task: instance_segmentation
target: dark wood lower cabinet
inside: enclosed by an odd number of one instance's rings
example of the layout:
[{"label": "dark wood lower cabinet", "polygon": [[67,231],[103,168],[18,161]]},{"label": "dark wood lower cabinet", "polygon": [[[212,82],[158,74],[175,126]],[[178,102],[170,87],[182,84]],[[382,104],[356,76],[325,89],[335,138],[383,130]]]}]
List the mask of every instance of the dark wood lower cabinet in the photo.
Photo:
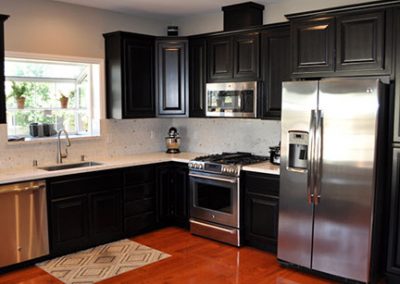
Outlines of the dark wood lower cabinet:
[{"label": "dark wood lower cabinet", "polygon": [[278,217],[279,209],[279,176],[246,172],[244,175],[244,190],[245,194],[244,213],[245,240],[247,244],[267,251],[276,252],[277,242]]},{"label": "dark wood lower cabinet", "polygon": [[183,227],[188,227],[188,221],[189,215],[188,204],[189,200],[188,196],[189,192],[188,183],[188,169],[186,164],[171,163],[164,165],[160,165],[157,170],[158,196],[159,196],[158,205],[159,220],[164,225],[175,225]]},{"label": "dark wood lower cabinet", "polygon": [[390,199],[391,204],[390,205],[389,232],[388,254],[387,267],[387,274],[389,283],[400,283],[400,148],[393,148],[392,173],[392,177]]},{"label": "dark wood lower cabinet", "polygon": [[124,170],[124,231],[125,235],[129,237],[141,233],[148,231],[155,228],[157,224],[156,200],[155,179],[156,179],[155,172],[155,165],[148,165],[146,166],[141,166],[129,168]]},{"label": "dark wood lower cabinet", "polygon": [[123,237],[122,222],[122,199],[121,195],[122,177],[120,171],[105,171],[95,173],[83,174],[59,177],[48,180],[49,212],[49,225],[51,249],[51,254],[56,255],[63,254],[92,246],[97,244],[109,242]]},{"label": "dark wood lower cabinet", "polygon": [[51,245],[53,253],[60,253],[75,250],[86,247],[89,243],[88,214],[88,203],[86,195],[79,195],[50,202],[50,215],[49,213],[51,227],[50,229],[51,239]]},{"label": "dark wood lower cabinet", "polygon": [[91,236],[95,243],[101,243],[106,242],[111,239],[116,239],[121,236],[122,228],[122,203],[121,190],[106,191],[92,194],[89,195],[91,214]]}]

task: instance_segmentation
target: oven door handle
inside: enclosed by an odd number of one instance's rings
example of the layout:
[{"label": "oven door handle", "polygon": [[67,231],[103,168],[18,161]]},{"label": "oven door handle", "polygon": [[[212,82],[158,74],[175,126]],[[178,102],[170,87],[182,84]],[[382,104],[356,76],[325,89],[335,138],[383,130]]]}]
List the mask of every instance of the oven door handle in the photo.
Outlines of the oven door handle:
[{"label": "oven door handle", "polygon": [[225,232],[230,234],[234,234],[238,231],[233,229],[228,229],[217,226],[212,225],[201,222],[198,222],[194,220],[190,220],[190,223],[193,223],[202,226],[217,230]]},{"label": "oven door handle", "polygon": [[228,182],[234,184],[238,183],[237,182],[237,178],[227,178],[211,176],[207,176],[193,173],[189,173],[189,176],[192,177],[204,179],[219,181],[224,182]]}]

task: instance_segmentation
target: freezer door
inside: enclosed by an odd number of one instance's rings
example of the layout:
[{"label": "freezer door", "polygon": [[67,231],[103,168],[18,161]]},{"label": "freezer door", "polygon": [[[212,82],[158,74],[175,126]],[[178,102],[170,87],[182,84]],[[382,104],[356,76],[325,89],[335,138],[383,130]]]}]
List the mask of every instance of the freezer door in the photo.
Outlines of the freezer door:
[{"label": "freezer door", "polygon": [[[300,156],[304,142],[302,134],[310,135],[311,113],[315,113],[317,106],[317,101],[318,81],[305,81],[303,82],[284,82],[282,89],[281,149],[280,184],[279,220],[278,231],[278,259],[309,268],[311,267],[312,238],[313,212],[313,206],[309,202],[309,196],[307,193],[307,183],[309,171],[305,169],[303,163],[292,159],[291,167],[289,167],[289,139],[298,146],[298,150],[295,146],[291,154]],[[310,157],[308,153],[306,159]],[[296,134],[299,134],[298,139]]]},{"label": "freezer door", "polygon": [[335,275],[368,283],[369,276],[371,245],[374,190],[374,163],[377,134],[378,98],[379,84],[378,80],[364,79],[331,79],[320,81],[319,104],[323,117],[322,138],[322,152],[321,179],[317,194],[319,197],[315,206],[313,255],[312,264],[313,269]]}]

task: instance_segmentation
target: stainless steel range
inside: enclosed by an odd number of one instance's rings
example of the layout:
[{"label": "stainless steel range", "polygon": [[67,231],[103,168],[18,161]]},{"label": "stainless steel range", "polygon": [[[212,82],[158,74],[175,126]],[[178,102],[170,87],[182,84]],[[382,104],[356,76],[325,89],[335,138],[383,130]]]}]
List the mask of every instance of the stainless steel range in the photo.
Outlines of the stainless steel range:
[{"label": "stainless steel range", "polygon": [[231,244],[236,246],[240,246],[240,226],[241,222],[240,217],[240,176],[241,166],[266,161],[268,157],[253,155],[249,153],[238,152],[236,153],[225,153],[213,155],[197,157],[189,162],[190,192],[190,227],[191,233]]}]

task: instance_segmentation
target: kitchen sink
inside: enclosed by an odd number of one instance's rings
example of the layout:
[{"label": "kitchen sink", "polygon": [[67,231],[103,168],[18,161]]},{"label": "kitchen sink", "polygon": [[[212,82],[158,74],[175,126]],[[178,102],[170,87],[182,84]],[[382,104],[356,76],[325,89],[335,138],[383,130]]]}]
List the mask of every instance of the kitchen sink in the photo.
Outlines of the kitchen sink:
[{"label": "kitchen sink", "polygon": [[90,167],[101,165],[103,164],[101,163],[90,161],[87,162],[84,162],[68,164],[61,164],[50,166],[44,167],[40,167],[38,168],[44,170],[49,171],[55,171],[69,169],[77,168]]}]

